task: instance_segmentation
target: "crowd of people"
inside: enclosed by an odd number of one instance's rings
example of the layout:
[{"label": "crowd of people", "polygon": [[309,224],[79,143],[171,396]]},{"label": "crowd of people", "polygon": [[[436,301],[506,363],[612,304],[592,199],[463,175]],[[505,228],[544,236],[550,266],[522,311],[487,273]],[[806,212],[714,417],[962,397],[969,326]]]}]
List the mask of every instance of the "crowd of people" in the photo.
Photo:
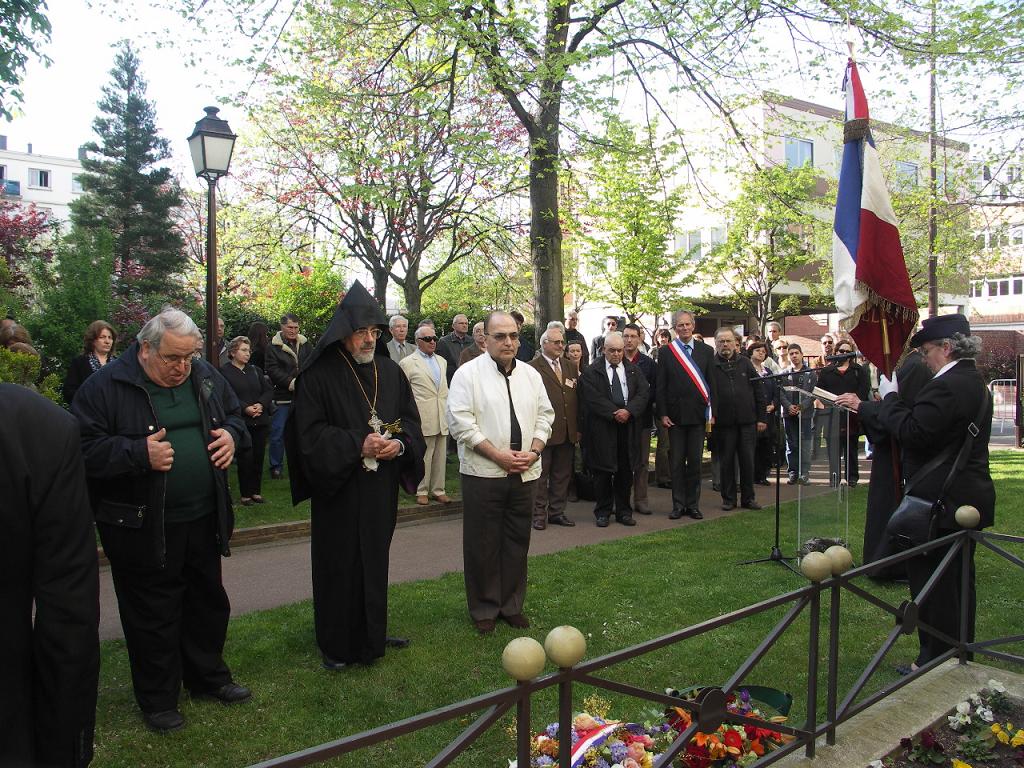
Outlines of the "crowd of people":
[{"label": "crowd of people", "polygon": [[[200,355],[201,331],[185,313],[168,307],[146,323],[127,349],[115,357],[116,330],[103,320],[88,326],[82,355],[70,364],[65,390],[74,419],[36,403],[54,427],[46,437],[77,444],[49,454],[32,483],[84,490],[68,504],[80,512],[87,497],[110,566],[126,640],[136,701],[148,728],[165,733],[185,726],[177,704],[181,688],[231,705],[251,699],[251,690],[235,681],[222,656],[230,608],[221,577],[221,557],[229,555],[233,517],[227,470],[237,465],[240,505],[259,504],[266,445],[271,480],[288,477],[293,503],[310,499],[314,633],[324,669],[336,671],[371,662],[410,641],[387,633],[387,588],[389,552],[402,488],[420,504],[449,503],[444,472],[449,441],[457,450],[463,501],[464,582],[468,614],[477,632],[490,635],[499,621],[526,629],[527,558],[532,531],[577,524],[568,514],[568,502],[592,497],[594,524],[636,526],[636,516],[653,514],[647,489],[652,441],[657,436],[655,482],[671,489],[670,519],[701,518],[701,475],[705,444],[711,445],[714,482],[723,509],[759,509],[754,486],[769,483],[769,470],[785,461],[788,483],[808,483],[810,459],[824,436],[831,483],[856,485],[860,420],[878,449],[892,451],[896,437],[912,469],[974,416],[977,347],[965,321],[928,324],[915,340],[923,353],[918,365],[899,372],[900,387],[883,379],[880,400],[850,338],[827,334],[815,364],[772,323],[765,339],[720,326],[710,344],[697,334],[694,313],[680,309],[650,340],[640,325],[607,316],[602,334],[587,343],[574,312],[544,328],[536,354],[523,336],[523,315],[494,310],[474,325],[460,313],[446,336],[428,319],[411,331],[404,316],[387,316],[358,281],[347,292],[315,347],[301,332],[300,317],[287,313],[272,336],[262,322],[228,341],[219,327],[217,361]],[[81,665],[66,676],[95,682],[96,573],[92,538],[78,536],[69,562],[80,590],[70,592],[87,627],[81,650],[62,661]],[[79,711],[95,700],[95,690],[67,714],[61,736],[20,745],[25,752],[62,749],[81,760],[93,723]],[[991,525],[995,498],[987,473],[987,438],[967,467],[976,477],[970,500]],[[896,498],[876,499],[875,523],[864,557],[873,558]],[[10,419],[15,439],[35,445],[24,419]],[[945,647],[924,638],[918,664],[925,664]],[[957,601],[961,582],[958,575],[941,583]],[[23,504],[49,508],[52,500],[30,494]],[[928,564],[919,565],[910,580],[920,590]],[[44,473],[65,473],[67,487]]]}]

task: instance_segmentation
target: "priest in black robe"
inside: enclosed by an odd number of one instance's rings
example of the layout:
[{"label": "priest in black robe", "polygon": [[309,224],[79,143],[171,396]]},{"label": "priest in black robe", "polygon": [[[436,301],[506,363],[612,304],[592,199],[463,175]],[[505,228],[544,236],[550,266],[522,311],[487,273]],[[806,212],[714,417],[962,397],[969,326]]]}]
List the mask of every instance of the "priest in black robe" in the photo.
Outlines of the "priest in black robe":
[{"label": "priest in black robe", "polygon": [[293,504],[311,498],[311,560],[316,639],[326,669],[339,670],[352,663],[367,664],[384,655],[386,645],[403,647],[408,641],[386,637],[389,551],[396,523],[399,485],[412,494],[423,475],[424,442],[417,407],[407,377],[388,355],[374,355],[375,346],[388,321],[376,302],[359,282],[355,282],[339,305],[325,333],[299,373],[286,435]]}]

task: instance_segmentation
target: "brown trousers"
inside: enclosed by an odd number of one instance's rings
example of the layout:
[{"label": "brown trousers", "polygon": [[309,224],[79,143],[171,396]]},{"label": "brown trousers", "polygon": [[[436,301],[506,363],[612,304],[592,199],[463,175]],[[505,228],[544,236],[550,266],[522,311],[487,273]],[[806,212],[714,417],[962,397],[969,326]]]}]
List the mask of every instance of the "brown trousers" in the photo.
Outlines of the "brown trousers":
[{"label": "brown trousers", "polygon": [[527,560],[531,530],[531,516],[535,481],[523,482],[521,475],[515,474],[502,478],[484,478],[462,474],[464,576],[469,614],[474,621],[517,615],[523,611],[527,581]]},{"label": "brown trousers", "polygon": [[533,507],[533,520],[543,522],[559,517],[565,513],[569,490],[570,481],[573,476],[574,447],[572,443],[566,442],[558,445],[549,445],[544,448],[541,459],[542,465],[542,473],[536,485]]}]

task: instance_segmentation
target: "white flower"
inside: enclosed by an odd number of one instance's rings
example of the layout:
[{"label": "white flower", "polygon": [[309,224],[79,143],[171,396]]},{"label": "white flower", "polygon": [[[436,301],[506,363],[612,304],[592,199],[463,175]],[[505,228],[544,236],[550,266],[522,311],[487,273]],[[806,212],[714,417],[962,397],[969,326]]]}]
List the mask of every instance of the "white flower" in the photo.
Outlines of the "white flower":
[{"label": "white flower", "polygon": [[971,710],[971,706],[969,702],[965,701],[958,704],[956,709],[958,714],[962,715],[966,715],[970,714]]},{"label": "white flower", "polygon": [[868,768],[884,768],[884,764],[883,764],[882,760],[875,760],[868,764]]},{"label": "white flower", "polygon": [[982,703],[981,695],[974,693],[969,698],[970,703],[977,707],[981,707]]},{"label": "white flower", "polygon": [[1002,683],[994,679],[989,679],[987,687],[992,691],[998,693],[1005,693],[1006,689]]},{"label": "white flower", "polygon": [[979,708],[977,713],[980,718],[985,722],[990,723],[994,722],[994,717],[993,713],[991,709],[982,707],[983,708]]},{"label": "white flower", "polygon": [[508,760],[509,764],[508,768],[518,768],[518,765],[517,760]]}]

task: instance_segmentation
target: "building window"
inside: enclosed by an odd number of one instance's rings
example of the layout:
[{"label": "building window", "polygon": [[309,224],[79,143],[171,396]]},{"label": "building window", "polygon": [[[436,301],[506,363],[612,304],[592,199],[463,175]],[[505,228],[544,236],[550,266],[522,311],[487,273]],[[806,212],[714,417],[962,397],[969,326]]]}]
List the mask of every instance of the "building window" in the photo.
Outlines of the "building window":
[{"label": "building window", "polygon": [[905,189],[917,187],[919,182],[918,173],[919,169],[917,164],[904,161],[896,161],[894,168],[897,176],[897,184]]},{"label": "building window", "polygon": [[1010,241],[1011,245],[1016,246],[1024,245],[1024,228],[1018,227],[1010,231]]},{"label": "building window", "polygon": [[80,193],[84,192],[81,182],[81,174],[73,174],[71,184],[73,193]]},{"label": "building window", "polygon": [[969,287],[969,297],[974,298],[978,298],[981,294],[980,285],[979,281],[971,281]]},{"label": "building window", "polygon": [[1012,282],[1012,291],[1013,295],[1020,295],[1024,294],[1024,278],[1020,277],[1015,277]]},{"label": "building window", "polygon": [[6,172],[6,166],[0,164],[0,182],[6,181],[7,177]]},{"label": "building window", "polygon": [[813,143],[807,140],[790,137],[785,137],[785,157],[787,167],[791,169],[799,168],[807,165],[814,166],[813,149]]},{"label": "building window", "polygon": [[30,188],[51,189],[51,175],[49,170],[30,168],[28,174],[28,185]]}]

